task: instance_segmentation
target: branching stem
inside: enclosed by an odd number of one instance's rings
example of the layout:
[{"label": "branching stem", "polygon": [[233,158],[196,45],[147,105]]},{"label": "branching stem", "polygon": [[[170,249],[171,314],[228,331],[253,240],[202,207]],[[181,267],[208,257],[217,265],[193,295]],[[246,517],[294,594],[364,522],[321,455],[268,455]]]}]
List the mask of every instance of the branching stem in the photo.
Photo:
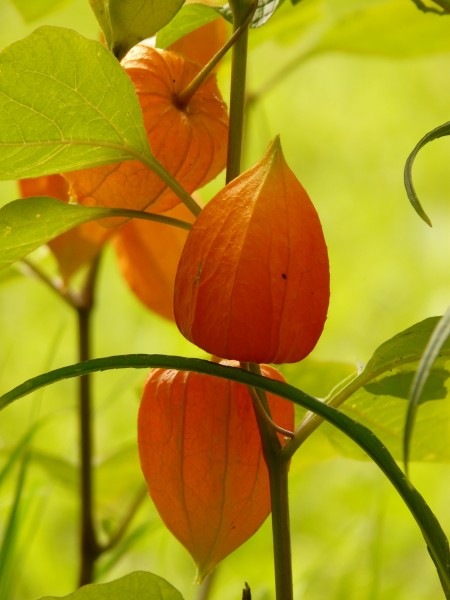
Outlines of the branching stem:
[{"label": "branching stem", "polygon": [[255,2],[244,21],[234,32],[230,38],[197,75],[176,98],[177,104],[182,108],[186,107],[193,96],[201,85],[209,76],[220,61],[235,43],[242,34],[246,32],[257,7],[257,2]]}]

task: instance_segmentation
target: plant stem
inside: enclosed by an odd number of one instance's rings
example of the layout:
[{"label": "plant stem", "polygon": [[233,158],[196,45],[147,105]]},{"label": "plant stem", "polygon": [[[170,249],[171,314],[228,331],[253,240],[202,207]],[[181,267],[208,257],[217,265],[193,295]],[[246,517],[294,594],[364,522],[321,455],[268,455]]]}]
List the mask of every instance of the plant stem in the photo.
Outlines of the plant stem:
[{"label": "plant stem", "polygon": [[[265,459],[268,468],[270,485],[271,500],[273,545],[276,588],[276,600],[293,600],[293,592],[288,494],[288,476],[289,460],[281,454],[282,446],[275,430],[266,417],[261,414],[261,407],[270,416],[265,392],[253,387],[252,395]],[[246,73],[248,46],[248,25],[233,46],[230,100],[230,121],[226,181],[229,182],[240,174],[245,104]],[[245,21],[251,8],[256,4],[249,0],[231,0],[230,4],[233,14],[235,32]],[[261,374],[259,365],[243,364],[243,368]]]},{"label": "plant stem", "polygon": [[[92,464],[93,446],[91,378],[88,374],[79,378],[79,440],[80,462],[80,567],[78,583],[80,587],[93,581],[95,562],[100,552],[95,529],[93,505],[93,473]],[[82,295],[83,300],[77,308],[79,356],[80,361],[89,360],[91,355],[91,320],[93,305],[93,291],[97,266],[94,265],[89,274]]]},{"label": "plant stem", "polygon": [[220,61],[243,33],[247,31],[247,28],[253,16],[257,6],[257,1],[250,10],[245,20],[233,33],[233,34],[206,65],[202,69],[198,74],[186,87],[181,93],[177,95],[176,101],[180,108],[185,108],[202,83],[206,80]]},{"label": "plant stem", "polygon": [[[248,25],[237,40],[233,47],[232,56],[232,64],[230,98],[230,121],[228,139],[228,150],[226,180],[227,183],[234,179],[240,174],[241,166],[241,158],[245,102],[246,76],[248,45]],[[234,31],[238,30],[240,26],[244,23],[254,3],[248,1],[236,0],[230,3],[233,12],[234,26]]]},{"label": "plant stem", "polygon": [[290,532],[289,504],[288,499],[288,477],[289,463],[279,456],[274,455],[268,463],[271,497],[273,545],[276,589],[276,596],[277,600],[293,600],[292,564]]},{"label": "plant stem", "polygon": [[[282,446],[271,421],[270,415],[268,420],[255,405],[260,401],[263,412],[268,410],[266,394],[263,390],[253,388],[252,396],[262,444],[265,461],[267,465],[269,476],[271,500],[272,530],[276,594],[276,600],[293,600],[292,565],[288,492],[288,480],[289,460],[282,452]],[[261,375],[260,366],[250,363],[246,368],[251,372]]]}]

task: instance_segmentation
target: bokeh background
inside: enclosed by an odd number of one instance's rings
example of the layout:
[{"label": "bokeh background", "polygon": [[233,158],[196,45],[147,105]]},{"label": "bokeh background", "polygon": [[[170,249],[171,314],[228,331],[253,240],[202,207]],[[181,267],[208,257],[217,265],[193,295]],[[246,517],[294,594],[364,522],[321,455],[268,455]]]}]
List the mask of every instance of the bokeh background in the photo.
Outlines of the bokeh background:
[{"label": "bokeh background", "polygon": [[[280,134],[286,160],[308,191],[321,217],[330,254],[333,293],[325,333],[310,358],[298,367],[309,393],[323,395],[343,376],[361,367],[379,344],[419,320],[445,312],[450,298],[450,212],[449,141],[446,137],[425,147],[414,165],[415,187],[434,225],[429,229],[412,210],[403,187],[403,167],[409,152],[425,133],[450,119],[450,18],[421,13],[411,0],[304,0],[293,8],[287,0],[267,25],[251,33],[248,75],[249,106],[245,142],[245,166],[259,159],[273,136]],[[429,600],[443,598],[437,576],[418,528],[393,489],[373,465],[341,456],[320,432],[305,444],[292,462],[290,490],[296,599],[318,600]],[[46,595],[66,595],[74,589],[77,567],[77,474],[76,381],[66,381],[40,391],[3,411],[0,418],[0,469],[6,465],[28,432],[34,428],[33,451],[12,533],[6,529],[20,476],[19,460],[0,483],[0,539],[10,541],[2,546],[3,576],[0,585],[0,600],[33,600]],[[76,323],[72,310],[20,265],[0,273],[0,392],[4,392],[31,376],[76,361]],[[113,528],[142,484],[136,448],[136,419],[140,393],[146,374],[140,370],[103,373],[95,377],[96,489],[97,513],[105,532]],[[101,264],[94,325],[94,356],[133,353],[165,353],[204,357],[203,353],[184,340],[174,325],[145,309],[120,277],[114,252],[108,247]],[[101,562],[98,579],[106,582],[134,570],[148,570],[170,580],[188,600],[200,598],[203,590],[193,583],[195,572],[190,556],[164,528],[149,498],[140,508],[122,544]],[[274,597],[270,529],[268,521],[254,537],[220,565],[211,584],[210,597],[225,600],[237,598],[247,580],[256,600]],[[40,2],[0,0],[0,44],[1,48],[44,24],[69,27],[97,40],[100,32],[87,0],[54,1],[54,10],[39,19]],[[412,478],[450,535],[450,470],[445,463],[412,464]],[[16,182],[0,183],[0,205],[19,197]],[[225,95],[228,87],[229,63],[225,60],[217,75]],[[221,176],[201,192],[206,202],[224,183]],[[43,249],[33,257],[46,268],[53,269],[53,258]]]}]

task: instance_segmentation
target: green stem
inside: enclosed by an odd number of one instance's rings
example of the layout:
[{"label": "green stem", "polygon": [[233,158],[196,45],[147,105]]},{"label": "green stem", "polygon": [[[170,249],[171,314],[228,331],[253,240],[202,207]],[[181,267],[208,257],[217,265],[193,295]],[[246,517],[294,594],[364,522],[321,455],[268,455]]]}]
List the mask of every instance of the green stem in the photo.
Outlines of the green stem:
[{"label": "green stem", "polygon": [[[288,493],[288,472],[289,462],[281,454],[281,443],[271,422],[270,413],[265,392],[254,387],[250,392],[252,396],[265,459],[268,468],[270,485],[272,517],[272,525],[274,560],[276,593],[276,600],[293,600],[292,569]],[[248,25],[233,45],[230,102],[230,119],[226,181],[230,182],[240,174],[243,132],[244,126],[247,57],[248,51]],[[234,30],[238,30],[248,17],[249,11],[256,8],[257,3],[247,0],[231,0],[230,5],[233,12]],[[243,368],[255,373],[261,374],[259,365],[243,364]]]},{"label": "green stem", "polygon": [[272,459],[268,463],[271,498],[273,546],[276,587],[276,596],[277,600],[293,600],[292,564],[288,491],[288,477],[289,463],[278,456],[272,456]]},{"label": "green stem", "polygon": [[[282,446],[271,420],[265,391],[259,388],[249,387],[255,409],[255,413],[260,433],[265,461],[267,465],[269,476],[271,500],[272,529],[276,595],[276,600],[293,600],[292,560],[291,551],[290,526],[288,494],[288,480],[289,460],[282,454]],[[261,375],[260,366],[251,363],[246,366],[250,372]],[[266,411],[269,415],[269,421],[266,416],[260,413]],[[258,403],[261,404],[262,411],[258,409]]]},{"label": "green stem", "polygon": [[241,35],[246,31],[256,10],[257,5],[256,1],[254,5],[250,10],[244,22],[235,30],[233,34],[206,65],[202,69],[198,74],[186,87],[181,93],[177,95],[176,101],[180,108],[185,108],[193,96],[201,85],[210,75],[219,62],[236,42]]},{"label": "green stem", "polygon": [[[93,471],[92,467],[93,457],[92,404],[91,375],[85,375],[79,378],[79,433],[80,467],[80,566],[78,583],[80,587],[93,581],[95,563],[100,551],[97,539],[94,519],[93,500]],[[83,302],[77,307],[79,356],[80,361],[89,360],[91,355],[91,320],[93,305],[93,291],[97,265],[93,265],[82,293]]]},{"label": "green stem", "polygon": [[[245,107],[246,71],[247,65],[248,43],[248,25],[241,34],[233,47],[232,58],[231,84],[230,95],[230,122],[228,138],[228,149],[226,182],[228,183],[240,174],[243,130]],[[247,0],[236,0],[230,3],[233,12],[234,26],[234,31],[238,30],[240,26],[244,23],[254,3]]]},{"label": "green stem", "polygon": [[150,157],[141,155],[139,159],[158,175],[161,179],[180,199],[191,212],[194,216],[198,216],[202,210],[200,206],[183,187],[164,167],[153,155]]}]

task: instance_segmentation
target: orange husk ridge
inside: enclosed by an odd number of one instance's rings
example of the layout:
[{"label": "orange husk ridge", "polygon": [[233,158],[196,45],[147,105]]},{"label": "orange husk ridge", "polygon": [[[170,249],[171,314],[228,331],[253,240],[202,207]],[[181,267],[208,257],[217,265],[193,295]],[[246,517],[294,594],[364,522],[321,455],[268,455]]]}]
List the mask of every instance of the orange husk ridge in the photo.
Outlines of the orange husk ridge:
[{"label": "orange husk ridge", "polygon": [[[176,99],[200,70],[200,66],[178,53],[154,48],[144,41],[132,48],[121,62],[123,67],[133,82],[142,110],[144,123],[152,153],[188,192],[192,192],[214,178],[225,167],[227,142],[228,120],[226,107],[221,98],[214,75],[209,76],[190,100],[186,107],[177,106]],[[141,210],[148,208],[151,212],[165,212],[181,201],[153,171],[138,161],[132,160],[64,174],[71,187],[71,192],[81,204],[129,208]]]},{"label": "orange husk ridge", "polygon": [[325,324],[329,300],[329,269],[327,249],[318,215],[306,192],[285,161],[278,138],[276,138],[261,161],[230,183],[213,198],[198,217],[189,235],[180,260],[175,283],[174,312],[177,325],[185,337],[209,353],[226,358],[255,363],[280,363],[297,362],[309,354],[316,345]]},{"label": "orange husk ridge", "polygon": [[[165,369],[153,369],[146,383],[138,415],[138,442],[141,465],[151,496],[164,523],[189,552],[197,565],[199,582],[203,579],[221,560],[249,538],[262,524],[270,512],[270,494],[268,473],[261,446],[261,441],[251,399],[246,385],[206,375]],[[294,408],[292,403],[268,393],[268,401],[273,419],[284,428],[292,430],[294,426]],[[262,375],[283,381],[283,377],[272,367],[262,365]],[[224,364],[238,366],[236,362],[220,361]]]}]

